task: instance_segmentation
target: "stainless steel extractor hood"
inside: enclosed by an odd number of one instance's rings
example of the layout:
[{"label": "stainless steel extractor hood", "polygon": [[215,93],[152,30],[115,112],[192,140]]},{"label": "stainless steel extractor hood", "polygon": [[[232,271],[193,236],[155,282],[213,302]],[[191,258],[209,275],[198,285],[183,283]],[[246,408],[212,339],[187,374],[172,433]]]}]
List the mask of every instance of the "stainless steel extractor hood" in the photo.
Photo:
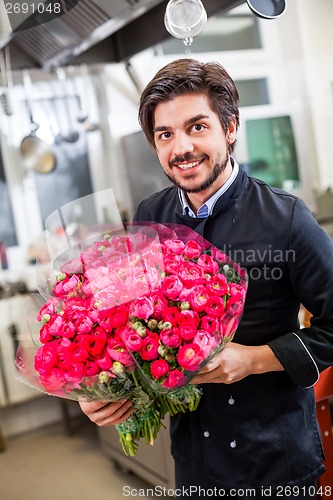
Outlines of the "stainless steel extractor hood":
[{"label": "stainless steel extractor hood", "polygon": [[[17,4],[25,5],[25,12],[18,7],[15,12],[6,12],[4,7],[5,1],[0,0],[0,14],[0,49],[8,45],[10,49],[12,68],[17,69],[33,67],[48,69],[66,64],[116,62],[125,60],[144,49],[170,37],[164,26],[163,18],[168,0],[41,0],[34,2],[26,0]],[[244,0],[203,0],[208,16],[228,10],[244,2]],[[63,14],[56,16],[54,5],[61,6]],[[38,5],[38,10],[31,12]]]}]

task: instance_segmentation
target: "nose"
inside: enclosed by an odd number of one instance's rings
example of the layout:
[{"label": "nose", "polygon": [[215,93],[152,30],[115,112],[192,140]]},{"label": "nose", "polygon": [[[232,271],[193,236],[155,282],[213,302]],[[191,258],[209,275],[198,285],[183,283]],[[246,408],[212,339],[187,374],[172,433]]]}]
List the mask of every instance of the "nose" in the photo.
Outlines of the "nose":
[{"label": "nose", "polygon": [[190,137],[185,133],[181,133],[175,134],[174,138],[173,151],[174,155],[177,156],[182,156],[186,153],[191,152],[193,152],[194,147]]}]

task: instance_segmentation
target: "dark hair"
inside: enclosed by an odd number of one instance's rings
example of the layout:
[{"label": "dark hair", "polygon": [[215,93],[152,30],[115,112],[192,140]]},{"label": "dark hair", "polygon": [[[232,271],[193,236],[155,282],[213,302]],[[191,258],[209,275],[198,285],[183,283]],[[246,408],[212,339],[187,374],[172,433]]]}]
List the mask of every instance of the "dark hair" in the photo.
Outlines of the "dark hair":
[{"label": "dark hair", "polygon": [[[168,64],[158,71],[152,80],[148,83],[141,96],[138,115],[140,125],[149,143],[155,148],[153,129],[153,121],[155,108],[161,102],[171,100],[178,96],[191,93],[196,94],[205,94],[209,99],[212,110],[217,113],[223,128],[226,134],[231,121],[235,119],[237,130],[239,125],[239,97],[237,89],[234,82],[228,73],[219,63],[213,62],[203,63],[197,60],[185,58],[176,60]],[[234,149],[235,143],[228,146],[231,153]]]}]

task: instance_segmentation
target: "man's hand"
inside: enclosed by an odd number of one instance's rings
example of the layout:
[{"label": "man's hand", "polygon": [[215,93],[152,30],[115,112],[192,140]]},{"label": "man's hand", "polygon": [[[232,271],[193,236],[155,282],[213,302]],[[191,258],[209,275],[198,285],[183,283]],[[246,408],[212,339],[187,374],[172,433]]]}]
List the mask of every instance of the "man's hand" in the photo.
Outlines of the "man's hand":
[{"label": "man's hand", "polygon": [[79,402],[80,406],[82,410],[89,418],[93,422],[99,426],[110,426],[122,423],[130,416],[133,411],[130,401],[122,400],[123,401],[109,403],[107,402],[96,401],[90,402]]},{"label": "man's hand", "polygon": [[220,383],[229,384],[240,380],[251,374],[258,374],[273,371],[282,371],[283,367],[268,345],[260,346],[246,346],[230,342],[220,354],[215,359],[210,362],[192,379],[191,383],[195,384],[212,383]]}]

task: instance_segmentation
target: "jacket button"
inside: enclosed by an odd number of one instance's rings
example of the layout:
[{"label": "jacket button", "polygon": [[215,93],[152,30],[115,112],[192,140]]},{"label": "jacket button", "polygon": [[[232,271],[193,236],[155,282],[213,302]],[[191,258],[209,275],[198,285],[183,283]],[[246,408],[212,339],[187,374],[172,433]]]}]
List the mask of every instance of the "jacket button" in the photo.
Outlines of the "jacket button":
[{"label": "jacket button", "polygon": [[235,440],[234,440],[230,443],[230,447],[232,448],[236,448],[237,445]]},{"label": "jacket button", "polygon": [[229,405],[233,405],[235,402],[234,398],[231,396],[230,397],[228,401]]},{"label": "jacket button", "polygon": [[203,435],[205,435],[203,436],[207,438],[210,437],[210,432],[208,431],[204,431]]}]

